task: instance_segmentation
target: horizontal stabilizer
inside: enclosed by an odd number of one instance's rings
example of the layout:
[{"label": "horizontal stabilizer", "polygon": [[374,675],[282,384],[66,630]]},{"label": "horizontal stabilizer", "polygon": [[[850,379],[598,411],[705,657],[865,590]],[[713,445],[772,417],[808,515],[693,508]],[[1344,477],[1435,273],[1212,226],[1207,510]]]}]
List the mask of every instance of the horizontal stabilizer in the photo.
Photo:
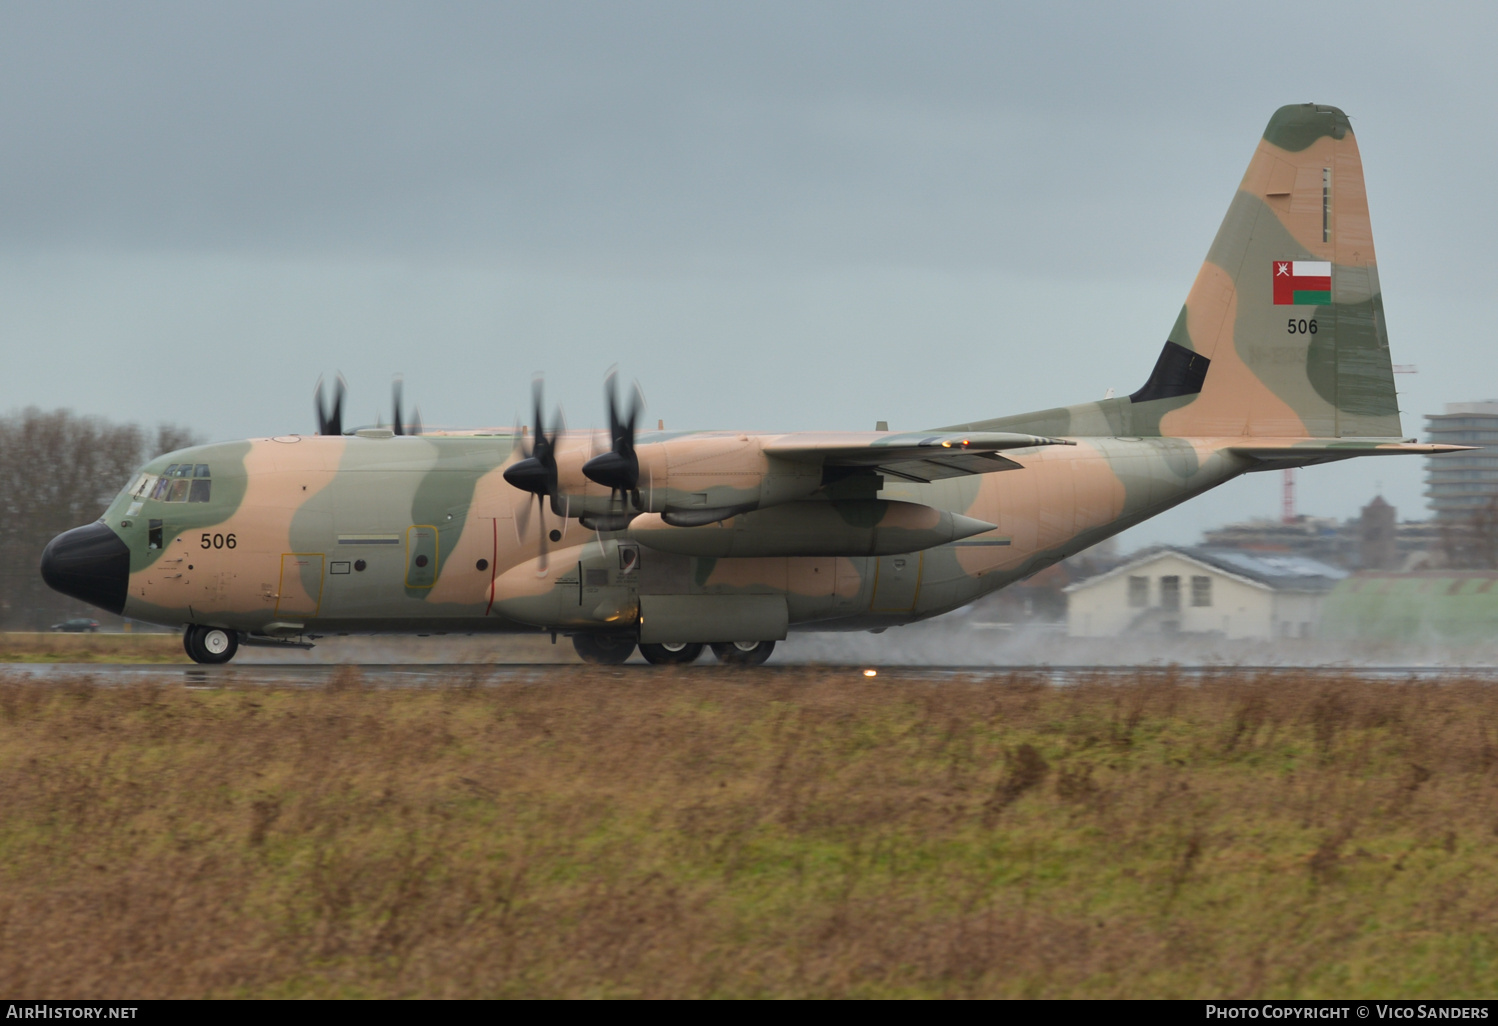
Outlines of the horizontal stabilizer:
[{"label": "horizontal stabilizer", "polygon": [[1466,451],[1478,447],[1442,444],[1420,443],[1413,440],[1396,442],[1380,439],[1341,438],[1332,440],[1309,440],[1300,442],[1268,440],[1262,443],[1247,443],[1229,447],[1228,452],[1254,460],[1262,465],[1254,469],[1280,469],[1317,464],[1370,455],[1416,455],[1433,456]]}]

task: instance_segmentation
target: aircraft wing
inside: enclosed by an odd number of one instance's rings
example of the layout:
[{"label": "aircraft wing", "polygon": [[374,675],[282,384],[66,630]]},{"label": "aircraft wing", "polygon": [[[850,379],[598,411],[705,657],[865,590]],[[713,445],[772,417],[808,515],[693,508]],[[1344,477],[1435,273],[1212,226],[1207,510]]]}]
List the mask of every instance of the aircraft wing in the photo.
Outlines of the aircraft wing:
[{"label": "aircraft wing", "polygon": [[826,467],[865,468],[905,480],[920,482],[1021,468],[1021,464],[998,454],[1005,451],[1052,445],[1075,445],[1067,440],[1009,432],[941,433],[876,433],[800,433],[786,436],[764,446],[765,455],[799,462],[818,463]]}]

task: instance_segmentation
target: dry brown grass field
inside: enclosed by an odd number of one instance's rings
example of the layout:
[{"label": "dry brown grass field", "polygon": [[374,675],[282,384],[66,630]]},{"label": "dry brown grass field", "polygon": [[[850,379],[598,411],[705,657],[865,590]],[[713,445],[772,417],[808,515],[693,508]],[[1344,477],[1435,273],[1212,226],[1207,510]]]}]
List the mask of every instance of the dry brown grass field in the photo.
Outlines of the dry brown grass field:
[{"label": "dry brown grass field", "polygon": [[155,632],[121,633],[0,632],[0,662],[77,663],[191,663],[184,651],[180,634]]},{"label": "dry brown grass field", "polygon": [[46,997],[1125,996],[1491,996],[1498,964],[1498,691],[1476,682],[1413,683],[1236,672],[1186,680],[1167,670],[1055,688],[1023,675],[978,675],[933,683],[829,669],[649,671],[560,666],[538,683],[490,685],[459,677],[439,689],[371,688],[350,668],[321,688],[236,687],[194,691],[163,680],[124,686],[0,676],[0,993]]}]

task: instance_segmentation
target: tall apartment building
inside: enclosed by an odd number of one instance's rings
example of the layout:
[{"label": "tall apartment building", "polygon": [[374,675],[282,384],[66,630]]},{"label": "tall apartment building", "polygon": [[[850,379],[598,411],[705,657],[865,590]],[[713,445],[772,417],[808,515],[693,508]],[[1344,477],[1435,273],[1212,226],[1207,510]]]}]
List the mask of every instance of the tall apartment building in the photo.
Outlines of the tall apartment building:
[{"label": "tall apartment building", "polygon": [[1426,431],[1430,442],[1489,447],[1476,451],[1426,459],[1426,498],[1436,520],[1443,523],[1469,522],[1475,513],[1498,497],[1498,400],[1472,403],[1447,403],[1444,414],[1427,416]]}]

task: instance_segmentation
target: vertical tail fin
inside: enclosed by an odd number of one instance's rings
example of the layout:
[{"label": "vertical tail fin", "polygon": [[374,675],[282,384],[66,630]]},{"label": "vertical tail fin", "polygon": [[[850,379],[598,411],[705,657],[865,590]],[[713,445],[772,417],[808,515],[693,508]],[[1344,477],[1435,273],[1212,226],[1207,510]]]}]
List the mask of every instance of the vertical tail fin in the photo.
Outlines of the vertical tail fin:
[{"label": "vertical tail fin", "polygon": [[1130,398],[1136,420],[1156,420],[1161,434],[1183,436],[1336,437],[1398,437],[1401,431],[1359,151],[1347,116],[1335,107],[1306,104],[1283,107],[1273,115],[1148,383]]}]

